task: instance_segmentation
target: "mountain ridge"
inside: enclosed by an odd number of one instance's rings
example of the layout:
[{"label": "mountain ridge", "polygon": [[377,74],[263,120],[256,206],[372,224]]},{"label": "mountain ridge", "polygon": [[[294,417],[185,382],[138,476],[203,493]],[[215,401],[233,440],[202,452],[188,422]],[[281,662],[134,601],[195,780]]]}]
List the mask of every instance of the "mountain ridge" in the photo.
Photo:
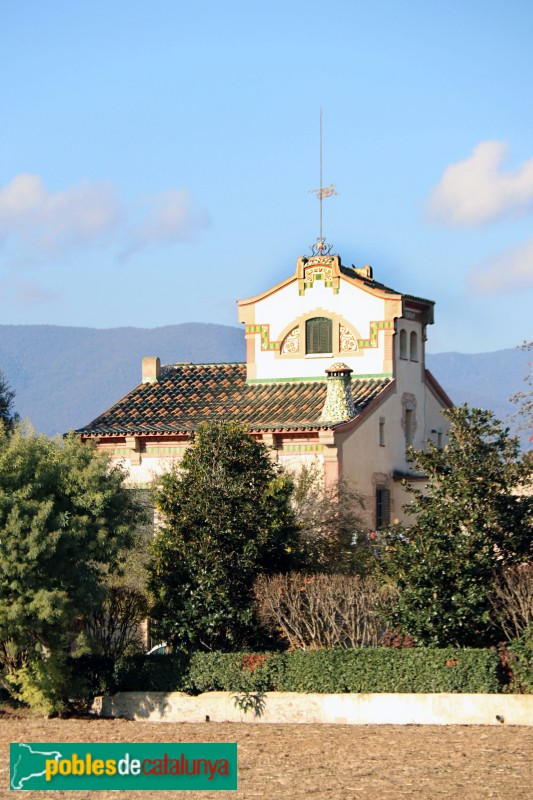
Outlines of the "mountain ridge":
[{"label": "mountain ridge", "polygon": [[[159,356],[162,363],[215,363],[245,360],[245,342],[242,328],[212,323],[182,323],[151,328],[130,326],[102,329],[85,327],[46,325],[0,325],[0,367],[15,394],[15,407],[22,418],[29,418],[37,431],[52,435],[83,426],[118,401],[141,381],[141,359],[148,355]],[[530,370],[531,354],[518,347],[479,354],[452,352],[426,355],[426,365],[454,402],[459,404],[464,402],[493,411],[497,417],[516,428],[517,407],[510,402],[509,397],[524,388],[523,380]],[[528,438],[524,433],[521,438],[524,447]]]}]

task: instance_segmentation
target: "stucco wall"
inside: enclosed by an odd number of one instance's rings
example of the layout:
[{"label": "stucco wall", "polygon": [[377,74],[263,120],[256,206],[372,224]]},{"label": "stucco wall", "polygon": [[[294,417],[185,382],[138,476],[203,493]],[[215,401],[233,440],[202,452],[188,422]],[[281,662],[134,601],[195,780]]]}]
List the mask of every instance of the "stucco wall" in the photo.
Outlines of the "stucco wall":
[{"label": "stucco wall", "polygon": [[[358,338],[367,339],[370,335],[370,323],[385,320],[385,301],[355,287],[341,279],[339,293],[335,295],[332,288],[324,286],[323,281],[315,281],[312,287],[305,290],[305,295],[299,295],[297,280],[255,303],[254,316],[255,325],[270,325],[270,341],[279,341],[299,319],[305,316],[338,316],[344,319]],[[325,368],[332,363],[331,357],[313,355],[305,356],[305,342],[300,342],[300,357],[285,357],[272,350],[261,350],[261,334],[254,334],[255,379],[302,377],[317,377],[325,375]],[[378,335],[378,347],[361,348],[353,354],[343,353],[341,359],[354,370],[354,374],[382,374],[384,370],[384,334],[381,330]]]},{"label": "stucco wall", "polygon": [[244,713],[236,706],[233,694],[225,692],[210,692],[194,697],[179,692],[169,693],[150,693],[133,692],[95,698],[93,712],[104,717],[123,717],[139,721],[160,722],[236,722],[278,724],[289,723],[386,724],[477,725],[533,725],[533,695],[443,694],[306,694],[269,692],[264,695],[264,709],[261,716],[254,716],[253,712]]}]

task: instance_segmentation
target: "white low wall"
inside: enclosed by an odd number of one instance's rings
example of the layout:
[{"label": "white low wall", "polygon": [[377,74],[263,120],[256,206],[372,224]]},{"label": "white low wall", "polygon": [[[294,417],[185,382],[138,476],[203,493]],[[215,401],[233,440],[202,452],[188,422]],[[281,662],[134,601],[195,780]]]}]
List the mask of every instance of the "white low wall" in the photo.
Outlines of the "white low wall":
[{"label": "white low wall", "polygon": [[139,721],[200,723],[205,721],[220,722],[375,724],[492,725],[533,725],[533,695],[473,694],[436,693],[432,694],[312,694],[269,692],[264,695],[264,708],[261,716],[255,716],[252,709],[245,713],[235,704],[234,694],[226,692],[209,692],[195,697],[179,692],[123,692],[110,697],[96,697],[92,710],[101,717],[122,717]]}]

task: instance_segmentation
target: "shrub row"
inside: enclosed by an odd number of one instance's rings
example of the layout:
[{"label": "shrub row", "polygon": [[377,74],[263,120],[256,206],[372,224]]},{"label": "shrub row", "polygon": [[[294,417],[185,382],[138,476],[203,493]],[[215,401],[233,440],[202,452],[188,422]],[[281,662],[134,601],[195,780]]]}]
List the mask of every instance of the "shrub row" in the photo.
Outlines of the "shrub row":
[{"label": "shrub row", "polygon": [[189,672],[189,659],[180,655],[152,655],[138,654],[115,660],[106,656],[86,655],[69,660],[78,677],[78,700],[90,704],[95,695],[109,695],[121,691],[186,691],[190,688],[188,680]]},{"label": "shrub row", "polygon": [[428,692],[495,693],[505,690],[505,675],[496,651],[451,648],[441,649],[414,648],[410,649],[364,648],[351,650],[339,649],[256,654],[236,653],[195,653],[188,659],[174,655],[126,658],[116,665],[110,663],[97,665],[91,662],[91,657],[83,657],[86,663],[78,665],[85,671],[92,694],[111,693],[118,691],[184,691],[195,693],[218,690],[240,692],[248,691],[261,692],[270,691],[332,693]]},{"label": "shrub row", "polygon": [[192,657],[190,667],[190,682],[199,691],[225,690],[230,691],[269,691],[333,693],[428,692],[494,693],[502,690],[502,671],[498,655],[495,651],[456,649],[412,649],[365,648],[351,650],[341,649],[329,650],[295,651],[290,653],[255,655],[208,653],[197,653]]}]

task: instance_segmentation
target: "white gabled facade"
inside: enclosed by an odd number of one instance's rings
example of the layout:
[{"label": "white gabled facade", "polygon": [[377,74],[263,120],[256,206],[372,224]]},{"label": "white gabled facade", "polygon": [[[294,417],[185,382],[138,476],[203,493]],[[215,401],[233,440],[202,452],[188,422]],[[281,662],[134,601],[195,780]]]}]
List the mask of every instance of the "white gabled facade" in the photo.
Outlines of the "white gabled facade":
[{"label": "white gabled facade", "polygon": [[[245,325],[248,382],[255,383],[289,381],[327,381],[326,370],[339,361],[351,370],[351,378],[366,380],[392,378],[389,384],[360,415],[341,423],[332,419],[332,429],[318,432],[319,450],[313,457],[323,465],[326,480],[334,480],[342,474],[355,483],[365,498],[369,527],[375,527],[405,517],[402,506],[408,499],[400,481],[407,476],[415,478],[413,465],[406,455],[406,445],[422,450],[429,440],[444,446],[447,426],[441,411],[452,403],[425,368],[425,346],[427,326],[433,323],[433,302],[396,292],[373,280],[371,267],[345,268],[337,255],[317,255],[299,259],[295,275],[257,297],[239,301],[239,319]],[[309,326],[320,317],[331,330],[331,351],[309,352]],[[303,452],[284,453],[283,449],[278,450],[278,460],[293,469],[313,455]]]}]

